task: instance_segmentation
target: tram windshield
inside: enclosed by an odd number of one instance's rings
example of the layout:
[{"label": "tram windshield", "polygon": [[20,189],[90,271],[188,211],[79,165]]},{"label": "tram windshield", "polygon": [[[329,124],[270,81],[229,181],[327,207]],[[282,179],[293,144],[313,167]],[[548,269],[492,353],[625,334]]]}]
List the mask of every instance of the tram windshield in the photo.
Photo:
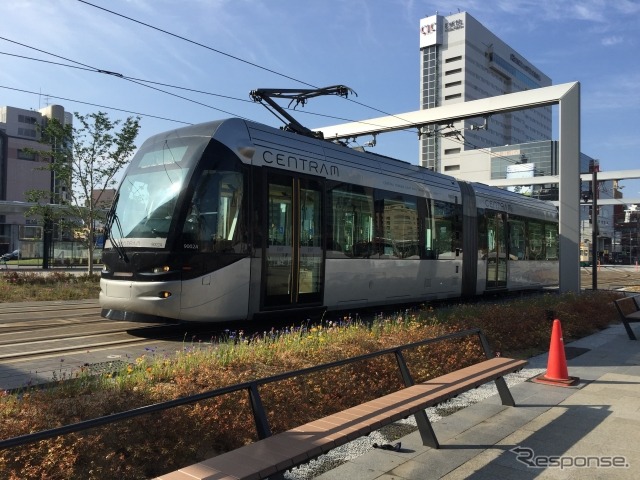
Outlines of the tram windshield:
[{"label": "tram windshield", "polygon": [[108,237],[122,247],[164,248],[168,237],[178,202],[178,198],[184,187],[187,174],[200,157],[209,139],[201,137],[189,137],[164,139],[158,141],[145,143],[134,158],[121,184],[116,200],[114,216]]}]

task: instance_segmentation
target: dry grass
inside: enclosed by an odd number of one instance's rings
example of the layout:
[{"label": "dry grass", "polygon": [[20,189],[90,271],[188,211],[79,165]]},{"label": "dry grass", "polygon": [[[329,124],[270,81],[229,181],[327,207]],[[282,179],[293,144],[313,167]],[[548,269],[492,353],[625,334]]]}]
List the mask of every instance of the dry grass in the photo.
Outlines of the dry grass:
[{"label": "dry grass", "polygon": [[[597,331],[618,320],[612,301],[618,295],[608,292],[588,292],[580,295],[545,296],[494,304],[462,305],[444,310],[423,309],[376,320],[373,325],[365,325],[350,318],[342,318],[309,328],[267,333],[250,341],[237,332],[225,343],[208,346],[186,344],[173,356],[159,357],[148,350],[115,376],[89,376],[79,371],[74,382],[61,382],[55,389],[5,393],[0,399],[0,437],[6,438],[129,409],[278,373],[349,357],[472,327],[480,327],[486,332],[493,347],[504,354],[518,355],[547,349],[551,328],[546,312],[553,310],[562,323],[565,341]],[[7,479],[109,478],[138,479],[156,476],[255,440],[256,434],[250,407],[244,393],[217,398],[116,424],[0,452],[0,472]],[[392,358],[382,358],[316,375],[293,379],[263,388],[261,394],[273,432],[278,432],[399,388],[400,382]],[[456,341],[421,349],[406,356],[412,373],[417,380],[426,379],[477,360],[482,353],[476,342]]]},{"label": "dry grass", "polygon": [[0,303],[36,301],[71,300],[98,298],[99,290],[99,275],[88,276],[87,274],[75,275],[68,273],[55,271],[44,273],[43,271],[25,272],[7,270],[0,273]]}]

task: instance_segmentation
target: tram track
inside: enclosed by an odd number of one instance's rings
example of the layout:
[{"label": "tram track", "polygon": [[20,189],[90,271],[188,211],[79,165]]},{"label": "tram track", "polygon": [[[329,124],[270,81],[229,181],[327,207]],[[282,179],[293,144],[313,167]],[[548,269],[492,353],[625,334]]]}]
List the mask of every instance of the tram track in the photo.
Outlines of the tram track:
[{"label": "tram track", "polygon": [[[21,387],[27,384],[49,382],[54,375],[60,378],[62,373],[70,374],[87,366],[102,365],[115,361],[128,361],[141,355],[161,354],[168,355],[191,345],[205,345],[220,338],[228,336],[230,332],[242,330],[246,339],[263,332],[266,323],[250,321],[229,323],[195,324],[148,323],[108,320],[100,316],[100,307],[97,300],[80,300],[68,302],[33,302],[0,304],[0,389]],[[631,267],[603,266],[597,272],[598,290],[618,290],[623,289],[640,291],[640,273]],[[280,329],[293,324],[302,325],[310,321],[303,319],[283,318],[269,320],[267,329]],[[581,281],[583,290],[590,290],[592,283],[592,268],[581,268]],[[375,311],[403,311],[406,306],[397,305]],[[348,312],[366,321],[367,311],[359,312]],[[342,318],[341,312],[332,312],[325,318]]]},{"label": "tram track", "polygon": [[[623,290],[640,291],[640,272],[632,267],[608,266],[600,266],[596,272],[597,288],[604,290]],[[582,289],[588,290],[592,288],[593,276],[593,271],[592,267],[581,267],[581,279]]]},{"label": "tram track", "polygon": [[[123,345],[132,346],[138,344],[149,343],[149,336],[155,341],[162,339],[165,335],[159,335],[160,328],[166,331],[167,325],[154,325],[135,329],[140,333],[144,330],[148,331],[149,335],[143,336],[135,336],[130,333],[130,329],[105,325],[103,329],[93,331],[88,334],[82,332],[78,327],[85,328],[87,324],[83,322],[81,325],[68,325],[76,331],[57,332],[36,336],[25,336],[25,333],[34,333],[30,331],[16,331],[6,335],[0,334],[0,362],[22,360],[35,357],[44,357],[54,354],[71,353]],[[93,328],[104,323],[105,322],[93,322]],[[171,332],[167,332],[166,337],[172,338]]]},{"label": "tram track", "polygon": [[99,304],[95,300],[72,302],[38,302],[19,304],[4,304],[0,312],[0,362],[4,364],[24,362],[81,352],[93,351],[121,346],[130,347],[177,336],[177,325],[162,323],[150,323],[118,322],[101,318]]}]

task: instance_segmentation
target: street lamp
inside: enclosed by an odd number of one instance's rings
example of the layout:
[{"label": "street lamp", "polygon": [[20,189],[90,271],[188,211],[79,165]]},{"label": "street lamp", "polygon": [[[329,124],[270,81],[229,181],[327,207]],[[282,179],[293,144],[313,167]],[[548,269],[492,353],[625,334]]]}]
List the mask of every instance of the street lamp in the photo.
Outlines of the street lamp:
[{"label": "street lamp", "polygon": [[592,168],[592,247],[592,288],[595,292],[597,289],[597,279],[598,257],[598,226],[597,203],[598,192],[597,179],[597,173],[599,170],[599,165],[594,162],[590,167]]}]

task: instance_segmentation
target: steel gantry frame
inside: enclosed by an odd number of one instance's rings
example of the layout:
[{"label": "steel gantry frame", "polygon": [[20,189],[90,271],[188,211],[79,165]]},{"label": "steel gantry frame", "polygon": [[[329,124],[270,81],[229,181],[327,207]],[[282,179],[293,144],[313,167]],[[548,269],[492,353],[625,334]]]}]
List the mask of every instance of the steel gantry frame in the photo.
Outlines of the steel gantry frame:
[{"label": "steel gantry frame", "polygon": [[453,121],[482,117],[539,107],[558,105],[559,137],[559,176],[534,177],[538,183],[559,183],[559,286],[561,292],[580,292],[579,236],[580,173],[579,169],[580,147],[580,82],[573,82],[546,87],[416,111],[401,114],[313,129],[322,133],[326,140],[344,140],[365,135],[371,135],[417,127],[420,128],[433,125],[449,124]]}]

